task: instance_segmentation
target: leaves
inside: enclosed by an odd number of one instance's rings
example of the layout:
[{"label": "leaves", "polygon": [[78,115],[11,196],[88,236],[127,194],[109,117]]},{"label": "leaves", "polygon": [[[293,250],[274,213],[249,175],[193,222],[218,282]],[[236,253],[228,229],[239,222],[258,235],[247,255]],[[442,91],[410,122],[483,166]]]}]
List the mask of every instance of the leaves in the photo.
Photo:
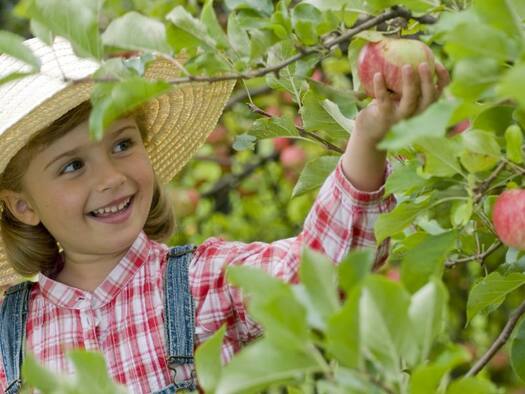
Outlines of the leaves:
[{"label": "leaves", "polygon": [[448,255],[455,245],[457,237],[455,230],[438,235],[428,235],[416,245],[411,248],[403,257],[401,265],[401,277],[408,290],[415,292],[427,283],[431,277],[440,277],[443,271],[444,263]]},{"label": "leaves", "polygon": [[34,55],[30,49],[23,44],[24,39],[22,37],[10,32],[6,31],[0,31],[0,52],[4,53],[16,58],[29,65],[34,69],[37,70],[40,68],[40,60]]},{"label": "leaves", "polygon": [[502,304],[508,294],[520,287],[525,283],[525,274],[519,273],[513,273],[503,276],[498,272],[493,272],[487,276],[473,286],[469,294],[467,305],[467,321],[470,322],[475,315],[487,309],[494,310]]},{"label": "leaves", "polygon": [[137,77],[132,77],[121,82],[109,83],[103,84],[96,87],[92,97],[93,109],[90,115],[89,123],[90,131],[95,138],[100,139],[108,126],[121,116],[147,101],[164,93],[171,89],[171,85],[166,82],[160,81],[150,81]]},{"label": "leaves", "polygon": [[100,59],[103,52],[103,47],[99,32],[98,19],[101,2],[97,0],[28,0],[25,5],[24,15],[31,18],[38,23],[40,28],[44,28],[56,35],[62,36],[66,38],[71,42],[75,52],[81,56],[92,57]]},{"label": "leaves", "polygon": [[446,128],[454,110],[459,106],[457,102],[446,100],[440,100],[433,104],[423,113],[408,120],[402,121],[396,125],[391,130],[378,146],[382,149],[398,150],[407,146],[423,138],[444,136]]},{"label": "leaves", "polygon": [[525,320],[522,318],[515,330],[515,333],[510,344],[510,359],[512,368],[516,375],[521,379],[525,381]]},{"label": "leaves", "polygon": [[308,162],[303,169],[292,193],[292,197],[296,197],[320,187],[324,182],[330,173],[332,173],[336,167],[340,159],[338,156],[323,156]]},{"label": "leaves", "polygon": [[165,53],[170,53],[170,48],[166,40],[167,39],[165,27],[162,23],[151,18],[146,17],[136,12],[132,11],[119,18],[113,20],[102,35],[102,40],[105,45],[109,45],[120,48],[134,50],[147,50]]},{"label": "leaves", "polygon": [[196,350],[195,357],[195,367],[196,367],[199,384],[206,392],[214,392],[222,372],[221,351],[223,340],[226,330],[226,326],[224,325],[218,330]]}]

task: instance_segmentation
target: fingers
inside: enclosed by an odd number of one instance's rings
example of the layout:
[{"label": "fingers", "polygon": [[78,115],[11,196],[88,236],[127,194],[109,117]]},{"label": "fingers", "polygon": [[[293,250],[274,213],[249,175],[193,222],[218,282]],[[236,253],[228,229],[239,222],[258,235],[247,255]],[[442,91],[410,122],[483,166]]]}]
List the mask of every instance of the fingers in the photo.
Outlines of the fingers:
[{"label": "fingers", "polygon": [[438,98],[441,94],[444,88],[449,84],[450,80],[450,76],[447,70],[444,66],[439,63],[436,63],[435,67],[437,76],[438,77],[437,84],[437,96]]},{"label": "fingers", "polygon": [[421,92],[419,76],[413,69],[412,65],[404,65],[402,69],[402,94],[398,109],[398,115],[401,119],[409,117],[415,113],[418,108],[418,103]]},{"label": "fingers", "polygon": [[421,82],[421,95],[418,107],[418,113],[423,111],[425,109],[436,100],[439,95],[434,85],[432,71],[427,63],[421,63],[418,68],[419,75]]}]

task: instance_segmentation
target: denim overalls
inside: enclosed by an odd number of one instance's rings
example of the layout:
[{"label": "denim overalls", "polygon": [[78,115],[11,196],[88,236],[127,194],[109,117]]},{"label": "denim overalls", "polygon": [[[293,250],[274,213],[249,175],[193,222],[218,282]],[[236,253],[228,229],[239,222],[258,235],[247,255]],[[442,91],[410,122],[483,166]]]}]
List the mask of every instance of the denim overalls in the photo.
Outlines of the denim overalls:
[{"label": "denim overalls", "polygon": [[[165,324],[165,332],[167,351],[167,361],[170,369],[175,372],[175,366],[183,364],[190,364],[193,371],[194,325],[194,306],[189,287],[188,276],[188,266],[195,247],[190,245],[171,247],[165,274],[164,284]],[[25,339],[25,327],[28,308],[28,299],[33,282],[24,282],[7,289],[0,313],[0,350],[8,385],[5,394],[18,394],[22,385],[21,374],[21,367],[23,359]],[[174,393],[180,390],[195,390],[196,386],[195,374],[188,380],[174,383],[153,394],[165,394]]]}]

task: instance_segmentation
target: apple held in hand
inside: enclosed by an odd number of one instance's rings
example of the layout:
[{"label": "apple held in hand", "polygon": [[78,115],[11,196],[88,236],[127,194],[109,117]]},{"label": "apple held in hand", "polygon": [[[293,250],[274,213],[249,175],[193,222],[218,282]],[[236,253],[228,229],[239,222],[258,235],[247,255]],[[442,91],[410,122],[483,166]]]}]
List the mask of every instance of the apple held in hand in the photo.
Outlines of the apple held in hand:
[{"label": "apple held in hand", "polygon": [[368,96],[374,97],[374,89],[373,78],[375,74],[379,72],[383,74],[387,88],[400,96],[402,88],[402,66],[405,64],[411,64],[416,71],[419,64],[426,62],[429,66],[433,74],[435,69],[434,55],[429,47],[421,41],[409,39],[398,39],[386,38],[378,42],[368,42],[362,49],[358,58],[358,76],[365,91]]},{"label": "apple held in hand", "polygon": [[492,219],[496,233],[499,238],[505,245],[513,247],[520,250],[525,250],[525,190],[521,189],[514,189],[505,191],[497,198],[493,208]]}]

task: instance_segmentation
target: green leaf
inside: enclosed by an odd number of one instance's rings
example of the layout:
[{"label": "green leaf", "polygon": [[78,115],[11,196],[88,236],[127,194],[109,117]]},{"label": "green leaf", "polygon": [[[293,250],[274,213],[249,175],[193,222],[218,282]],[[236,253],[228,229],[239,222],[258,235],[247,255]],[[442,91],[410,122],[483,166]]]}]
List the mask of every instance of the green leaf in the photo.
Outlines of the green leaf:
[{"label": "green leaf", "polygon": [[224,324],[214,334],[198,347],[195,353],[195,364],[199,385],[207,392],[214,392],[219,381],[222,372],[221,351],[223,340],[226,330],[226,325]]},{"label": "green leaf", "polygon": [[216,40],[218,49],[227,49],[229,46],[228,39],[226,35],[218,21],[213,5],[213,0],[207,0],[202,10],[200,17],[200,21],[205,25],[210,36]]},{"label": "green leaf", "polygon": [[436,360],[428,364],[421,364],[416,367],[412,375],[410,382],[410,394],[421,394],[436,393],[441,381],[451,370],[460,365],[469,362],[471,358],[470,354],[465,347],[456,344],[450,346],[445,351],[438,356]]},{"label": "green leaf", "polygon": [[222,375],[215,392],[217,394],[231,394],[243,392],[261,392],[263,388],[282,382],[292,381],[299,378],[305,374],[322,371],[323,367],[320,363],[320,356],[315,353],[315,349],[308,351],[293,349],[284,349],[268,340],[264,339],[249,345],[243,349],[224,367]]},{"label": "green leaf", "polygon": [[460,135],[460,140],[463,146],[464,150],[460,155],[460,160],[463,166],[471,173],[479,172],[489,170],[495,166],[500,161],[500,147],[493,133],[481,130],[469,130],[469,131]]},{"label": "green leaf", "polygon": [[299,274],[301,282],[305,287],[309,298],[315,308],[319,311],[324,324],[328,318],[340,309],[339,296],[337,290],[337,273],[335,265],[331,260],[324,255],[306,248],[303,252]]},{"label": "green leaf", "polygon": [[105,45],[132,50],[146,50],[170,54],[171,50],[167,42],[166,30],[164,24],[152,18],[140,14],[134,11],[131,11],[111,22],[102,35],[102,40]]},{"label": "green leaf", "polygon": [[515,98],[519,103],[521,107],[525,107],[525,63],[521,62],[523,63],[518,63],[509,71],[502,77],[499,85],[497,88],[497,92],[504,98],[508,97]]},{"label": "green leaf", "polygon": [[379,244],[387,238],[403,230],[414,221],[417,216],[425,211],[430,205],[429,199],[427,199],[418,203],[408,202],[404,202],[398,205],[391,212],[382,214],[378,218],[375,224],[374,228],[376,240],[376,243]]},{"label": "green leaf", "polygon": [[347,295],[361,283],[365,279],[367,275],[371,273],[374,262],[375,252],[371,249],[363,249],[359,250],[351,250],[341,263],[338,265],[339,285],[345,292]]},{"label": "green leaf", "polygon": [[292,10],[291,15],[292,25],[299,39],[306,45],[314,45],[318,40],[317,28],[321,21],[322,17],[321,12],[315,7],[306,3],[298,3]]},{"label": "green leaf", "polygon": [[454,77],[449,89],[456,97],[468,100],[475,100],[499,81],[501,73],[499,62],[492,58],[467,58],[459,60],[455,65],[453,73]]},{"label": "green leaf", "polygon": [[49,46],[51,46],[55,38],[55,35],[45,26],[34,19],[30,19],[30,29],[34,36],[38,38]]},{"label": "green leaf", "polygon": [[463,172],[457,160],[461,149],[460,144],[455,140],[444,138],[430,138],[423,140],[419,140],[417,144],[425,154],[425,164],[422,173],[437,177],[450,177],[456,174],[462,174]]},{"label": "green leaf", "polygon": [[496,394],[499,392],[495,386],[489,381],[481,377],[467,377],[459,380],[453,381],[447,389],[446,394]]},{"label": "green leaf", "polygon": [[248,134],[252,135],[258,139],[281,137],[298,137],[300,136],[292,118],[288,116],[275,117],[275,116],[270,118],[260,118],[255,121],[248,132]]},{"label": "green leaf", "polygon": [[31,353],[27,353],[24,358],[24,362],[22,368],[22,373],[27,384],[39,390],[44,393],[53,393],[60,385],[59,377],[54,375],[51,371],[43,367]]},{"label": "green leaf", "polygon": [[518,325],[513,336],[512,340],[510,344],[510,361],[512,368],[514,372],[521,380],[525,381],[525,319],[521,319],[521,321]]},{"label": "green leaf", "polygon": [[[215,40],[208,35],[207,29],[203,22],[192,16],[183,6],[179,5],[174,8],[165,18],[172,23],[175,32],[181,32],[185,33],[178,39],[184,39],[184,36],[189,37],[194,41],[200,43],[205,47],[209,49],[214,49],[216,44]],[[183,42],[177,44],[175,39],[170,40],[178,50],[181,46],[185,47]]]},{"label": "green leaf", "polygon": [[24,38],[16,34],[6,31],[0,31],[0,53],[4,53],[17,59],[31,66],[34,70],[38,70],[40,67],[40,61],[33,53],[30,49],[23,44]]},{"label": "green leaf", "polygon": [[388,177],[385,184],[385,195],[388,195],[398,193],[402,193],[407,195],[415,191],[423,189],[426,185],[428,181],[418,175],[417,170],[419,166],[419,162],[415,160],[409,160],[411,161],[406,161],[396,166]]},{"label": "green leaf", "polygon": [[457,235],[457,231],[452,231],[436,235],[428,235],[415,246],[408,250],[404,256],[401,263],[401,278],[407,289],[413,293],[426,284],[431,277],[440,277],[443,271],[444,263],[448,255],[454,248],[456,243]]},{"label": "green leaf", "polygon": [[304,128],[308,131],[323,131],[328,134],[337,137],[348,138],[348,133],[352,128],[352,122],[342,113],[340,108],[336,111],[331,101],[320,97],[310,90],[303,97],[303,105],[300,111],[302,118]]},{"label": "green leaf", "polygon": [[237,151],[250,150],[254,150],[255,148],[255,143],[257,139],[257,138],[247,133],[242,133],[244,134],[238,135],[236,136],[233,145],[232,143],[232,148]]},{"label": "green leaf", "polygon": [[473,212],[473,202],[471,198],[466,201],[455,201],[452,206],[451,213],[451,224],[455,227],[463,226],[467,224],[471,217]]},{"label": "green leaf", "polygon": [[294,188],[292,194],[292,198],[296,197],[318,188],[322,185],[330,173],[334,171],[340,159],[340,156],[321,156],[306,163]]},{"label": "green leaf", "polygon": [[441,137],[445,135],[448,123],[454,111],[459,106],[458,102],[443,99],[433,104],[423,113],[407,120],[402,121],[395,125],[392,129],[380,143],[378,147],[382,149],[397,150],[404,148],[419,140],[430,137]]},{"label": "green leaf", "polygon": [[361,366],[362,358],[362,353],[360,343],[361,342],[359,328],[359,313],[360,289],[357,288],[350,294],[342,308],[336,313],[329,318],[326,331],[326,349],[344,366],[350,368],[357,368]]},{"label": "green leaf", "polygon": [[83,393],[91,393],[112,394],[117,392],[117,387],[109,375],[105,360],[101,353],[84,351],[85,350],[73,350],[67,353],[75,368],[75,376],[77,384],[81,389]]},{"label": "green leaf", "polygon": [[412,297],[409,309],[409,315],[414,328],[414,338],[420,349],[420,362],[423,363],[427,360],[434,341],[443,330],[445,326],[447,317],[446,310],[448,299],[448,293],[442,282],[438,280],[433,280],[420,288]]},{"label": "green leaf", "polygon": [[241,288],[250,299],[248,309],[255,320],[262,324],[265,330],[265,335],[267,339],[279,344],[282,348],[292,349],[304,349],[308,347],[309,341],[306,310],[297,300],[292,291],[290,286],[276,279],[260,269],[252,267],[236,266],[229,266],[228,271],[228,281]]},{"label": "green leaf", "polygon": [[250,53],[251,47],[250,43],[250,39],[246,30],[241,27],[236,13],[231,13],[228,17],[227,31],[227,35],[231,46],[239,55],[248,57]]},{"label": "green leaf", "polygon": [[55,34],[64,37],[70,41],[75,51],[79,56],[92,57],[99,59],[102,57],[103,47],[99,33],[98,20],[101,2],[97,0],[30,0],[27,5],[25,16],[38,22],[41,26]]},{"label": "green leaf", "polygon": [[226,0],[225,3],[227,7],[231,10],[247,9],[251,9],[256,11],[264,15],[269,16],[274,10],[273,4],[271,0]]},{"label": "green leaf", "polygon": [[90,131],[95,138],[100,139],[107,127],[121,116],[151,99],[165,93],[172,88],[169,83],[162,81],[148,81],[139,77],[133,77],[123,81],[114,83],[104,83],[96,86],[92,95],[93,110],[91,112],[89,121]]},{"label": "green leaf", "polygon": [[521,148],[523,144],[523,134],[520,127],[514,124],[509,126],[505,131],[506,149],[506,154],[508,159],[513,162],[519,164],[523,163],[523,154]]},{"label": "green leaf", "polygon": [[398,283],[390,281],[383,277],[377,276],[368,276],[363,285],[359,306],[360,333],[365,354],[369,354],[372,362],[381,367],[382,375],[389,379],[399,379],[401,369],[403,364],[403,360],[410,363],[414,361],[417,350],[413,337],[414,329],[408,315],[410,300],[408,293]]},{"label": "green leaf", "polygon": [[491,311],[497,309],[503,302],[508,294],[520,287],[525,283],[525,274],[519,273],[513,273],[503,276],[498,272],[493,272],[485,277],[471,288],[468,299],[467,306],[467,321],[470,322],[474,316],[489,307]]},{"label": "green leaf", "polygon": [[498,30],[503,31],[510,37],[512,37],[518,40],[522,40],[523,36],[520,19],[511,2],[504,0],[500,1],[496,7],[493,1],[489,0],[476,0],[473,4],[473,10],[480,16],[482,20]]}]

